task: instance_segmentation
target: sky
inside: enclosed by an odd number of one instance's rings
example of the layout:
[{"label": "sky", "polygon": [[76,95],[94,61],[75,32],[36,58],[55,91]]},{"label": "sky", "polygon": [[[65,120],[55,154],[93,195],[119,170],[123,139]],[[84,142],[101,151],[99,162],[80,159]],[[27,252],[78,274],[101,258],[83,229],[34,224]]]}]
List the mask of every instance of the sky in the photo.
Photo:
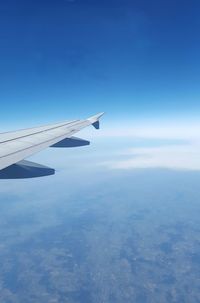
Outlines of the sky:
[{"label": "sky", "polygon": [[34,126],[76,118],[85,118],[95,113],[105,111],[101,131],[95,134],[90,130],[82,135],[93,142],[97,136],[99,141],[95,141],[102,153],[107,149],[106,159],[100,159],[99,164],[111,168],[160,167],[188,169],[200,169],[199,152],[200,154],[200,91],[199,87],[200,75],[200,37],[199,33],[200,23],[199,15],[200,7],[199,1],[117,0],[102,1],[82,0],[34,1],[8,0],[0,3],[0,73],[1,131]]},{"label": "sky", "polygon": [[[79,289],[82,283],[89,286],[98,298],[99,287],[102,291],[102,302],[113,297],[113,284],[117,294],[123,290],[127,302],[127,295],[141,294],[139,301],[143,300],[147,290],[158,299],[163,290],[161,283],[166,282],[166,301],[170,301],[169,286],[174,299],[181,301],[198,297],[199,255],[199,187],[200,153],[200,1],[195,0],[0,0],[0,132],[35,126],[72,119],[86,118],[99,112],[106,112],[101,121],[101,129],[98,131],[91,127],[83,130],[76,136],[90,141],[92,145],[73,149],[49,148],[27,159],[56,169],[56,175],[41,178],[0,181],[0,261],[3,265],[0,275],[0,298],[4,296],[13,302],[33,300],[37,294],[46,303],[46,295],[57,302],[59,293],[64,296],[63,289],[67,273],[66,288],[76,301],[75,285]],[[84,255],[83,245],[92,251],[84,266],[73,255]],[[131,271],[130,259],[133,258],[133,280],[127,284]],[[52,276],[55,284],[53,289],[48,281]],[[41,288],[47,277],[47,287]],[[75,247],[71,253],[67,246]],[[73,266],[68,267],[68,258]],[[134,292],[131,283],[136,286]],[[185,299],[182,294],[188,294]],[[138,271],[137,282],[135,277]]]},{"label": "sky", "polygon": [[84,117],[100,111],[105,111],[110,122],[139,120],[144,121],[156,121],[181,119],[189,120],[198,119],[200,108],[199,98],[200,62],[199,58],[200,48],[199,28],[200,24],[199,15],[200,6],[199,1],[179,1],[137,0],[133,1],[123,0],[96,1],[92,0],[25,1],[19,0],[1,1],[0,8],[0,81],[1,125],[11,125],[43,123],[71,118]]}]

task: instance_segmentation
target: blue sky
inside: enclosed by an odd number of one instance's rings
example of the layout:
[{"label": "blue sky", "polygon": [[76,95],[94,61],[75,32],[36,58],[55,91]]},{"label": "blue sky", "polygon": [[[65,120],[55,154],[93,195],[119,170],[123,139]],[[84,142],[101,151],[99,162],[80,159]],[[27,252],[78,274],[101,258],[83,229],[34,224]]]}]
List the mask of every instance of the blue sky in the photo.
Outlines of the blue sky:
[{"label": "blue sky", "polygon": [[83,117],[99,111],[106,111],[110,121],[140,119],[174,119],[182,117],[193,119],[198,117],[200,110],[200,91],[199,87],[200,73],[200,38],[199,33],[200,23],[199,14],[200,6],[199,1],[153,1],[145,0],[129,1],[125,0],[101,1],[68,0],[48,1],[35,1],[9,0],[0,3],[0,37],[1,41],[0,56],[0,90],[1,110],[1,123],[8,123],[12,119],[17,125],[23,121],[31,124],[47,122],[76,117]]}]

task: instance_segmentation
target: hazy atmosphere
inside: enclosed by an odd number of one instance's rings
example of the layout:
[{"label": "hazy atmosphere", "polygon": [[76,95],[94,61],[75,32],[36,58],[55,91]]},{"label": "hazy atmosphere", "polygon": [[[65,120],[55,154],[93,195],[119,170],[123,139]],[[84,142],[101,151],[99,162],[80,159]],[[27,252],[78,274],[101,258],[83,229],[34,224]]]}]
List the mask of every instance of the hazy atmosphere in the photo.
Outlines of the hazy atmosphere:
[{"label": "hazy atmosphere", "polygon": [[199,59],[200,47],[200,5],[198,1],[116,0],[88,1],[80,0],[36,1],[8,0],[0,4],[0,110],[1,132],[76,119],[83,119],[100,112],[106,112],[101,121],[101,127],[98,131],[91,127],[81,131],[76,136],[91,141],[91,145],[79,148],[57,149],[47,149],[31,157],[30,160],[56,169],[56,175],[42,178],[12,180],[0,180],[0,303],[133,303],[200,303],[199,281],[200,277],[200,118],[200,63]]}]

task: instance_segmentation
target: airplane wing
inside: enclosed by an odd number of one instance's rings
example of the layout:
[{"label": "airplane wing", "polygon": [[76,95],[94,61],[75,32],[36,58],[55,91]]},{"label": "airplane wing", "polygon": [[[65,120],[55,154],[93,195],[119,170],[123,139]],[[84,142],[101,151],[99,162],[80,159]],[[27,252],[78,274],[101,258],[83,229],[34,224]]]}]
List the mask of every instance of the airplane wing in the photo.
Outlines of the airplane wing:
[{"label": "airplane wing", "polygon": [[54,174],[56,170],[39,164],[24,160],[30,156],[48,147],[72,147],[88,145],[90,142],[72,136],[82,129],[92,124],[97,129],[99,129],[99,120],[103,113],[100,113],[85,120],[76,120],[33,128],[25,129],[13,132],[0,133],[0,178],[3,179],[29,178],[50,175]]}]

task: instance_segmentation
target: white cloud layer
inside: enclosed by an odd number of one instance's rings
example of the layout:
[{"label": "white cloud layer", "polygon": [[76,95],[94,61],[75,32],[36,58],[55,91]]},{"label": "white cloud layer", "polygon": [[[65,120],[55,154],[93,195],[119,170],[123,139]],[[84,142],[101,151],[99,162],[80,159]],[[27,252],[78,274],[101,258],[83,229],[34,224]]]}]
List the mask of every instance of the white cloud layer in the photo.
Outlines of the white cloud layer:
[{"label": "white cloud layer", "polygon": [[200,170],[200,146],[194,145],[177,145],[173,146],[166,146],[150,148],[134,148],[126,152],[122,152],[123,159],[118,160],[117,158],[111,161],[105,162],[104,161],[104,165],[106,165],[110,168],[115,169],[120,169],[143,168],[160,168],[179,169]]},{"label": "white cloud layer", "polygon": [[[162,168],[188,170],[200,170],[200,124],[186,125],[173,125],[169,123],[169,124],[145,127],[132,127],[111,129],[101,134],[106,137],[119,139],[123,137],[127,137],[132,141],[134,147],[134,140],[137,138],[142,138],[147,140],[147,144],[146,147],[139,147],[129,148],[123,147],[120,152],[120,157],[113,157],[111,161],[106,161],[102,164],[112,169],[123,169],[146,168]],[[152,143],[154,139],[162,140],[166,140],[166,144],[162,142],[162,146],[153,146],[152,144],[148,145],[152,138]],[[184,140],[185,143],[179,144],[173,143],[169,144],[168,140]]]}]

